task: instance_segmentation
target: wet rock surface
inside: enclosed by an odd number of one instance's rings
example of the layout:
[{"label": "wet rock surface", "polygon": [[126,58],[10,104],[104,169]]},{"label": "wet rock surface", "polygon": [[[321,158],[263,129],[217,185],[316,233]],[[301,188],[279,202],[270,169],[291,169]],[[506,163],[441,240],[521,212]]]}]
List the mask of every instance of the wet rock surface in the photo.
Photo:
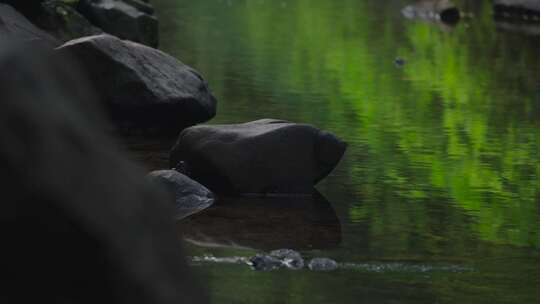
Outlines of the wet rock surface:
[{"label": "wet rock surface", "polygon": [[126,130],[137,128],[144,129],[155,129],[160,132],[175,133],[188,126],[209,120],[215,115],[216,107],[216,100],[210,91],[207,83],[198,72],[169,55],[155,49],[133,42],[119,39],[110,35],[103,34],[73,40],[57,48],[57,54],[69,53],[79,59],[87,71],[94,86],[99,94],[102,102],[108,110],[112,119],[121,129]]},{"label": "wet rock surface", "polygon": [[158,20],[153,14],[154,10],[150,4],[135,0],[117,1],[119,0],[80,0],[78,7],[79,11],[89,19],[94,24],[102,29],[106,32],[119,38],[133,41],[153,47],[157,47],[159,42],[158,24]]},{"label": "wet rock surface", "polygon": [[24,16],[12,7],[8,5],[0,3],[0,43],[3,45],[14,40],[39,44],[43,46],[52,47],[60,46],[60,42],[47,33],[38,28],[33,24]]},{"label": "wet rock surface", "polygon": [[299,252],[289,249],[278,249],[271,252],[267,254],[259,254],[249,259],[247,264],[251,266],[254,270],[259,271],[270,271],[282,268],[286,268],[292,270],[299,270],[304,268],[304,260]]},{"label": "wet rock surface", "polygon": [[217,193],[270,195],[275,194],[312,194],[314,185],[329,174],[339,162],[346,149],[346,143],[330,133],[316,128],[310,125],[272,119],[263,119],[242,124],[194,126],[183,131],[171,153],[171,167],[183,160],[189,167],[192,177]]},{"label": "wet rock surface", "polygon": [[205,209],[212,205],[214,202],[214,196],[208,189],[184,175],[174,170],[160,170],[158,171],[154,171],[148,174],[148,178],[153,181],[164,187],[173,197],[175,212],[175,219],[179,220]]},{"label": "wet rock surface", "polygon": [[[282,268],[293,270],[299,270],[304,268],[304,260],[299,252],[289,249],[280,249],[269,252],[269,254],[259,254],[249,259],[248,263],[255,271],[270,271]],[[338,269],[338,263],[332,259],[326,258],[312,258],[307,266],[309,270],[316,271],[332,271]]]}]

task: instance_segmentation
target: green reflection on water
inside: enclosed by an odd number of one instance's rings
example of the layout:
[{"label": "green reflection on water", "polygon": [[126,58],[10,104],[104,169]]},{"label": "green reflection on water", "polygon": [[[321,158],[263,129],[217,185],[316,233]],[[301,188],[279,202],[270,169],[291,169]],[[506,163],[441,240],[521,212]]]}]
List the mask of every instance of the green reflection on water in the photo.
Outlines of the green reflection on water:
[{"label": "green reflection on water", "polygon": [[[308,0],[272,1],[255,0],[189,1],[155,0],[162,23],[162,48],[203,72],[219,100],[218,116],[213,122],[239,122],[266,117],[281,118],[311,123],[334,132],[350,143],[348,154],[339,167],[320,187],[334,205],[342,220],[344,239],[342,247],[327,254],[350,259],[375,258],[472,258],[526,254],[506,247],[540,248],[539,158],[540,130],[539,87],[540,81],[539,38],[498,30],[492,19],[489,1],[476,1],[473,19],[464,21],[454,28],[403,19],[398,12],[408,1]],[[482,276],[489,292],[502,285]],[[393,64],[397,56],[407,61],[401,69]],[[530,262],[512,261],[515,269],[521,269]],[[433,285],[442,288],[448,277]],[[527,290],[524,296],[533,296],[534,292]]]}]

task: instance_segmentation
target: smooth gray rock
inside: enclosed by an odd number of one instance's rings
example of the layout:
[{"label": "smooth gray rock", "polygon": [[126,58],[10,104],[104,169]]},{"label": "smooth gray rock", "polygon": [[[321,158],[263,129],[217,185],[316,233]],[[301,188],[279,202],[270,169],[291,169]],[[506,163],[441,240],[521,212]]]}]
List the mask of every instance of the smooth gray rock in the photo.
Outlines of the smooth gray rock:
[{"label": "smooth gray rock", "polygon": [[9,41],[15,40],[25,42],[30,42],[53,48],[59,45],[61,43],[47,33],[38,28],[13,8],[11,6],[0,3],[0,44],[4,45]]},{"label": "smooth gray rock", "polygon": [[61,0],[50,0],[42,2],[42,10],[40,15],[36,21],[38,26],[55,36],[59,40],[63,42],[82,37],[95,35],[103,33],[103,31],[92,24],[72,6]]},{"label": "smooth gray rock", "polygon": [[119,38],[141,43],[156,48],[159,42],[158,20],[153,14],[153,9],[151,5],[143,2],[132,0],[127,1],[111,0],[80,0],[78,7],[79,11],[89,19],[93,23],[102,29],[106,32]]},{"label": "smooth gray rock", "polygon": [[110,35],[103,34],[69,41],[57,49],[58,53],[66,52],[72,54],[81,61],[89,75],[93,84],[114,121],[123,128],[157,128],[163,132],[174,133],[178,132],[184,128],[211,119],[216,113],[216,100],[209,88],[207,83],[198,72],[169,55],[157,50],[134,42],[122,40]]},{"label": "smooth gray rock", "polygon": [[331,271],[335,270],[339,267],[338,266],[337,262],[331,259],[327,258],[313,258],[308,264],[308,268],[313,271]]},{"label": "smooth gray rock", "polygon": [[214,195],[206,188],[200,184],[186,176],[174,170],[160,170],[149,173],[148,176],[151,180],[163,185],[174,197],[175,205],[175,219],[179,220],[205,209],[212,205],[214,202]]},{"label": "smooth gray rock", "polygon": [[183,160],[189,169],[190,176],[217,193],[250,194],[311,194],[315,184],[328,175],[338,163],[346,149],[346,144],[331,133],[320,130],[310,125],[293,123],[274,119],[264,119],[243,124],[194,126],[182,131],[171,153],[171,167]]}]

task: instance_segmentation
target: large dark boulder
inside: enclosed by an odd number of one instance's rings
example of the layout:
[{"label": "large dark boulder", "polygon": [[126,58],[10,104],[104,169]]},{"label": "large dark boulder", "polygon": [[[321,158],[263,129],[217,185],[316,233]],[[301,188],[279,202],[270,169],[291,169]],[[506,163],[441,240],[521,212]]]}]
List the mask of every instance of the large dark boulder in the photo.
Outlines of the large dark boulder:
[{"label": "large dark boulder", "polygon": [[158,20],[153,14],[153,9],[151,5],[141,1],[133,0],[127,0],[123,1],[115,0],[79,0],[78,10],[84,15],[93,23],[108,33],[117,37],[137,42],[153,47],[157,47],[159,42]]},{"label": "large dark boulder", "polygon": [[180,135],[171,153],[171,165],[176,166],[181,160],[187,166],[190,176],[215,192],[239,194],[311,194],[314,185],[329,174],[338,163],[347,148],[345,143],[332,134],[318,129],[310,125],[271,119],[264,119],[243,124],[195,126],[184,130]]},{"label": "large dark boulder", "polygon": [[185,127],[209,120],[215,115],[216,107],[216,100],[209,88],[207,83],[198,72],[174,58],[158,50],[130,41],[124,41],[109,35],[98,35],[74,40],[63,45],[56,50],[61,54],[66,53],[74,54],[82,62],[99,94],[102,101],[106,106],[113,120],[125,128],[158,128],[164,131],[173,133],[178,132]]},{"label": "large dark boulder", "polygon": [[174,219],[179,220],[206,209],[214,203],[214,195],[205,187],[175,170],[158,170],[147,174],[150,180],[163,187],[170,193],[172,197],[171,201],[175,202],[174,206],[175,210]]},{"label": "large dark boulder", "polygon": [[32,20],[40,14],[41,10],[41,3],[46,0],[0,0],[0,3],[6,4],[14,8],[19,12],[24,15],[31,20]]},{"label": "large dark boulder", "polygon": [[207,302],[187,268],[174,228],[171,204],[146,179],[143,171],[131,162],[105,133],[104,121],[90,91],[84,86],[85,82],[74,70],[75,64],[58,59],[44,51],[26,46],[12,47],[3,42],[0,52],[0,177],[3,210],[0,214],[0,238],[2,242],[2,257],[0,264],[3,286],[0,303],[97,303],[170,304]]},{"label": "large dark boulder", "polygon": [[103,31],[92,24],[71,5],[61,0],[47,0],[42,3],[42,9],[38,17],[34,21],[38,26],[54,36],[60,41],[64,42],[81,37],[95,35],[103,33]]},{"label": "large dark boulder", "polygon": [[51,36],[38,28],[29,21],[21,14],[12,7],[11,6],[0,3],[0,43],[2,46],[9,41],[16,40],[26,42],[38,43],[45,46],[54,47],[58,46],[60,43]]}]

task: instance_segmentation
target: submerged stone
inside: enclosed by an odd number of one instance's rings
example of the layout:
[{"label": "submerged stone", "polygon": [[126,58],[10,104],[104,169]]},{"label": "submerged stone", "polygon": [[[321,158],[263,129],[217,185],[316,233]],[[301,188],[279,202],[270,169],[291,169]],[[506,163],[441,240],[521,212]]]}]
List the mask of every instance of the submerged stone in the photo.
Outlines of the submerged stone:
[{"label": "submerged stone", "polygon": [[284,266],[281,260],[275,257],[268,255],[263,255],[259,254],[255,256],[251,258],[250,258],[248,263],[254,270],[259,271],[270,271],[278,269]]},{"label": "submerged stone", "polygon": [[327,258],[313,258],[308,264],[308,268],[313,271],[331,271],[335,270],[339,267],[338,266],[337,262],[331,259]]},{"label": "submerged stone", "polygon": [[304,266],[304,260],[299,252],[289,249],[279,249],[270,252],[270,256],[274,257],[280,260],[281,260],[282,264],[289,269],[295,270],[302,269]]},{"label": "submerged stone", "polygon": [[179,220],[205,209],[212,205],[214,201],[214,196],[208,189],[184,175],[174,170],[161,170],[159,171],[154,171],[148,174],[148,177],[152,180],[162,185],[174,196],[175,206],[175,219]]}]

